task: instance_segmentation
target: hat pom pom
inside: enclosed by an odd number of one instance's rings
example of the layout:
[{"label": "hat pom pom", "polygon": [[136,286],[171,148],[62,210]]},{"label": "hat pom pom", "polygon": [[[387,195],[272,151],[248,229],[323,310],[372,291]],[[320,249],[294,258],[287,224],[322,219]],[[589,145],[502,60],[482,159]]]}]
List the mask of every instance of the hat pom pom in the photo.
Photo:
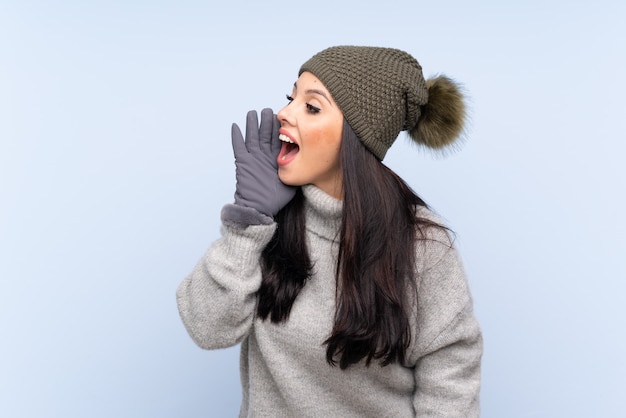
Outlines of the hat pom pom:
[{"label": "hat pom pom", "polygon": [[425,80],[428,90],[428,102],[422,106],[417,125],[409,131],[410,137],[417,143],[433,149],[441,149],[455,142],[464,130],[466,115],[466,109],[464,101],[464,97],[458,84],[446,76],[439,76]]}]

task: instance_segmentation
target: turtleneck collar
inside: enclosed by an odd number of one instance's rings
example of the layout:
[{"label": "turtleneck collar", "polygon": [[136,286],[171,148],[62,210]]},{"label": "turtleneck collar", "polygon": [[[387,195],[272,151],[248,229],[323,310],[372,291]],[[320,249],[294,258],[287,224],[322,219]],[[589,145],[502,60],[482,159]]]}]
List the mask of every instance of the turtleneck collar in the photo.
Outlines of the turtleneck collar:
[{"label": "turtleneck collar", "polygon": [[322,237],[330,240],[334,240],[338,239],[338,233],[341,223],[343,202],[329,195],[314,185],[306,185],[301,187],[305,200],[306,228],[310,231]]}]

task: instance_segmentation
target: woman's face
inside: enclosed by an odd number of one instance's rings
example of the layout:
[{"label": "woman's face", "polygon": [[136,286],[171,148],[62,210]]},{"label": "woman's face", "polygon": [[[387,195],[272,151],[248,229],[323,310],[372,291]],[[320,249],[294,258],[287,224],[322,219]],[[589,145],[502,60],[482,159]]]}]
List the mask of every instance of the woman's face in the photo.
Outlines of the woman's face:
[{"label": "woman's face", "polygon": [[289,103],[277,113],[280,124],[279,137],[283,144],[277,159],[279,177],[283,183],[294,186],[313,184],[337,199],[342,198],[342,182],[339,155],[343,123],[343,114],[321,81],[311,73],[305,71],[295,83],[292,93],[288,97]]}]

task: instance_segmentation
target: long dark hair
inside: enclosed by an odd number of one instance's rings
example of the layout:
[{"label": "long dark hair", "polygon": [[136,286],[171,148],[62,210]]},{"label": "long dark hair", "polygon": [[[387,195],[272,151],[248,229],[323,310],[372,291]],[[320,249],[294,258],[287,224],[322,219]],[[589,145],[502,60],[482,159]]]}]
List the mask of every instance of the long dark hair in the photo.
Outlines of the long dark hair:
[{"label": "long dark hair", "polygon": [[[339,232],[339,251],[336,272],[337,279],[336,306],[334,325],[330,336],[326,341],[328,362],[343,369],[364,359],[368,367],[373,359],[380,360],[381,365],[404,361],[405,353],[411,339],[409,323],[409,306],[416,300],[408,296],[408,291],[415,288],[415,244],[423,235],[422,228],[439,225],[416,216],[416,206],[426,206],[425,202],[398,176],[365,148],[349,125],[344,121],[340,155],[344,201],[341,228]],[[276,323],[287,320],[294,301],[312,273],[312,267],[305,239],[304,198],[300,189],[293,200],[279,212],[275,218],[278,226],[275,234],[262,253],[262,282],[258,295],[257,315]]]}]

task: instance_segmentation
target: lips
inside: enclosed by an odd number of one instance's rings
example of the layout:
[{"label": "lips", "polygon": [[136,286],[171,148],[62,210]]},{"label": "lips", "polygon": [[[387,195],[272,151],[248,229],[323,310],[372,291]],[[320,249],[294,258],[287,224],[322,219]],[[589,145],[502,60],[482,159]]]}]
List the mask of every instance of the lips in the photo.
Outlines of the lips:
[{"label": "lips", "polygon": [[283,143],[279,154],[277,160],[278,165],[283,166],[288,164],[295,158],[299,151],[299,147],[293,140],[289,135],[284,132],[280,132],[279,138]]}]

